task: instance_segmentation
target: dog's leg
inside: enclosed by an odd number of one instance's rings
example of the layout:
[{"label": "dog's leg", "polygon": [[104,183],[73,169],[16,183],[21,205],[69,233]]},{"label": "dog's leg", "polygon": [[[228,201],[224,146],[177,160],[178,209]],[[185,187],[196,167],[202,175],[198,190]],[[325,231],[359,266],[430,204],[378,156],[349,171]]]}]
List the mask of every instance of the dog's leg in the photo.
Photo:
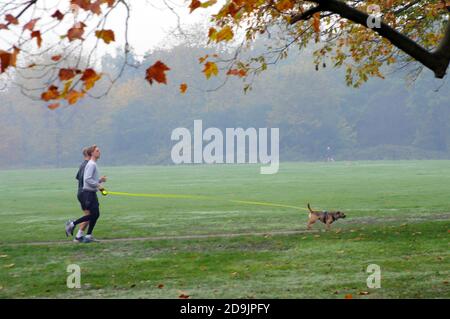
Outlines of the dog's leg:
[{"label": "dog's leg", "polygon": [[310,213],[309,218],[307,225],[307,229],[309,230],[311,229],[313,224],[317,221],[317,218],[313,217],[315,216],[311,214]]}]

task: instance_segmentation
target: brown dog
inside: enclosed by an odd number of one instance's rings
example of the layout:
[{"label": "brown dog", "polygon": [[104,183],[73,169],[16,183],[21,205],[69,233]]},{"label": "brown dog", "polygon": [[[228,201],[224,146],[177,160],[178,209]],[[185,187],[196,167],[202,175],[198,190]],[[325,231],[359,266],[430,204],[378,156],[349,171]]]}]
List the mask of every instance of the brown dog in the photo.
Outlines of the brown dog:
[{"label": "brown dog", "polygon": [[346,218],[345,214],[339,211],[334,212],[320,211],[313,211],[311,208],[309,203],[308,202],[307,206],[310,212],[308,221],[307,226],[308,229],[311,229],[311,226],[318,220],[319,220],[325,224],[328,231],[330,229],[330,225],[335,221],[340,218]]}]

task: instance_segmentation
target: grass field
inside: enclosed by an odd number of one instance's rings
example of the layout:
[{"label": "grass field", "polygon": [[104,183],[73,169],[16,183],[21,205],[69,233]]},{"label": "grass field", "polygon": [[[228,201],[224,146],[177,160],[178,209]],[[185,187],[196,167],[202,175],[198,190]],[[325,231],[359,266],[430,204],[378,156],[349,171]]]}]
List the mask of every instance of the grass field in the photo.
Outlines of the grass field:
[{"label": "grass field", "polygon": [[[209,197],[203,200],[106,196],[101,198],[101,214],[94,235],[105,242],[87,244],[72,244],[64,235],[64,221],[81,215],[75,195],[75,169],[0,171],[0,298],[109,298],[178,298],[182,293],[194,298],[341,298],[350,293],[354,298],[449,298],[450,161],[380,161],[376,162],[282,163],[278,175],[259,175],[259,166],[248,165],[123,167],[101,167],[101,173],[110,177],[107,186],[110,191],[201,195]],[[309,201],[315,209],[342,210],[347,213],[347,219],[337,221],[329,232],[325,232],[322,224],[316,224],[313,231],[306,232],[307,213],[303,210],[237,203],[228,200],[260,201],[304,207]],[[380,266],[382,272],[381,289],[371,289],[366,286],[367,266],[374,263]],[[81,268],[82,289],[67,289],[68,264],[78,264]]]}]

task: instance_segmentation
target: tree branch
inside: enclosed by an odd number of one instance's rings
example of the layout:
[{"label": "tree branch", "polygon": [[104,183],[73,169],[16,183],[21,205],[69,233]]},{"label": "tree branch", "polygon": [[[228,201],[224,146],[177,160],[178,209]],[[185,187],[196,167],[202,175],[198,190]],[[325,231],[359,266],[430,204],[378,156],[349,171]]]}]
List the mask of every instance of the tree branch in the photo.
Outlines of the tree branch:
[{"label": "tree branch", "polygon": [[299,21],[303,20],[307,20],[312,17],[315,13],[319,12],[324,11],[320,5],[318,5],[304,12],[297,15],[292,16],[290,22],[292,24],[294,24]]},{"label": "tree branch", "polygon": [[[373,28],[373,31],[390,41],[393,45],[400,49],[434,72],[436,78],[444,78],[450,61],[450,22],[448,22],[444,38],[438,48],[432,53],[417,43],[406,36],[400,33],[382,21],[380,28]],[[320,8],[321,11],[329,11],[353,22],[368,27],[367,23],[369,16],[367,13],[358,10],[348,5],[344,2],[339,0],[310,0],[318,4],[316,8]],[[301,14],[296,16],[291,20],[291,24],[300,21]]]}]

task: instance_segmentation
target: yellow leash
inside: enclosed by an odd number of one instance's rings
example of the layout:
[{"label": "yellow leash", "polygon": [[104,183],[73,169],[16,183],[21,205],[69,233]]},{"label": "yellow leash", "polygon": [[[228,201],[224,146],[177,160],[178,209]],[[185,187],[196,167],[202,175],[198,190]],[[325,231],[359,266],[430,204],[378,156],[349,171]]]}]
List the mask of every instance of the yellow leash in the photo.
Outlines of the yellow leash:
[{"label": "yellow leash", "polygon": [[191,195],[173,194],[160,194],[156,193],[146,194],[133,193],[119,192],[114,192],[103,190],[101,192],[103,196],[110,195],[120,196],[135,197],[165,198],[185,199],[206,200],[217,200],[226,201],[234,203],[252,205],[267,206],[274,207],[289,208],[301,210],[307,210],[306,208],[295,206],[276,203],[266,202],[253,201],[235,200],[230,200],[218,198],[210,196]]}]

